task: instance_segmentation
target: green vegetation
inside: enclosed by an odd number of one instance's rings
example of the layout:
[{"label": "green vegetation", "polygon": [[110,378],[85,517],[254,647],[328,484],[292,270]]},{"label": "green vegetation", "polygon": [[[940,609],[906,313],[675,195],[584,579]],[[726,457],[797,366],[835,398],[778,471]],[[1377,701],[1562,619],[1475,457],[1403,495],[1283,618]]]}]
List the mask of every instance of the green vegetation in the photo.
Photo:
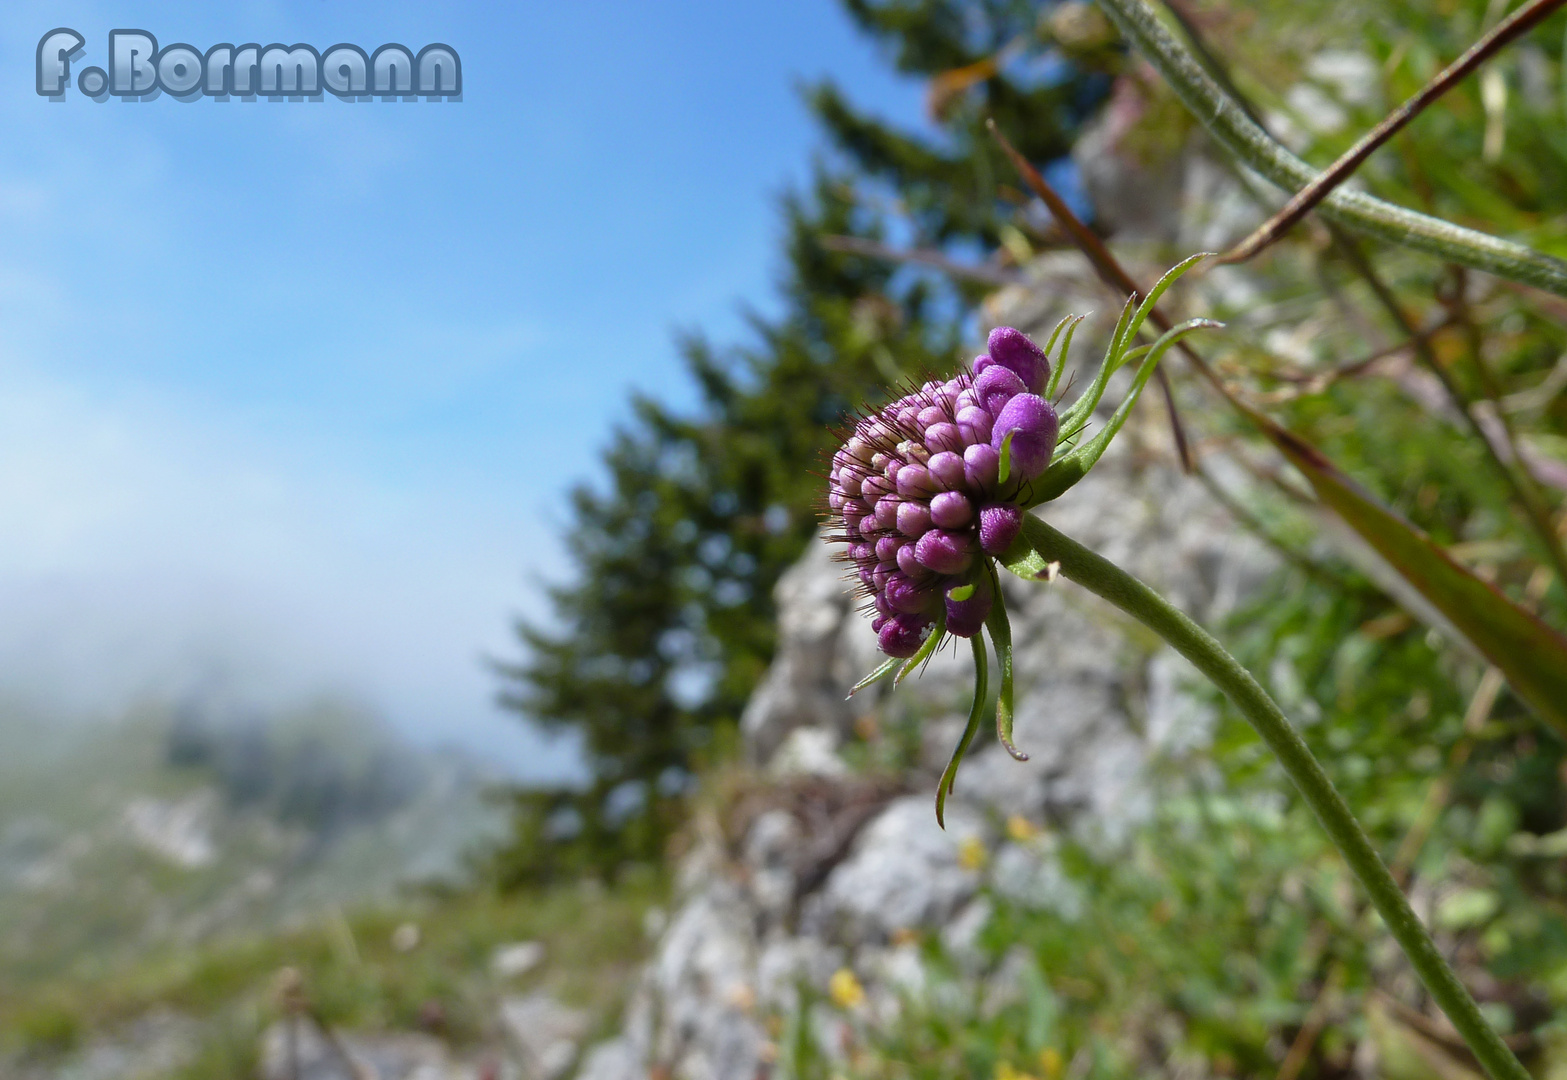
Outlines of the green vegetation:
[{"label": "green vegetation", "polygon": [[[692,771],[725,758],[741,708],[772,655],[772,587],[816,529],[830,428],[900,380],[951,367],[980,288],[823,245],[826,237],[952,250],[1010,245],[996,271],[1028,252],[1039,223],[1018,211],[1024,197],[1002,181],[1005,161],[984,132],[983,119],[994,114],[1019,134],[1023,150],[1042,162],[1062,158],[1076,129],[1104,92],[1107,76],[1092,67],[1045,63],[1049,29],[1036,5],[999,0],[875,4],[853,0],[847,9],[862,28],[891,51],[900,72],[921,78],[981,64],[942,96],[936,133],[903,133],[859,111],[830,82],[813,88],[807,98],[835,147],[810,190],[785,199],[783,316],[752,319],[755,343],[723,350],[696,336],[685,341],[685,358],[702,398],[696,411],[683,415],[645,397],[632,402],[633,420],[615,433],[604,457],[609,483],[576,488],[566,546],[576,565],[571,579],[551,592],[555,614],[546,626],[520,625],[523,658],[505,669],[509,700],[525,717],[582,735],[594,777],[588,790],[529,791],[517,796],[516,840],[497,860],[503,882],[537,881],[659,857],[681,810]],[[993,70],[985,65],[1003,48],[1011,59]]]},{"label": "green vegetation", "polygon": [[[197,1056],[184,1075],[207,1078],[252,1076],[261,1032],[282,1014],[276,990],[283,969],[298,971],[306,997],[321,1019],[337,1028],[424,1030],[441,1034],[461,1051],[487,1034],[500,996],[543,989],[572,1006],[589,1009],[602,1027],[612,1022],[644,946],[644,914],[665,895],[664,884],[653,874],[626,876],[612,894],[590,886],[564,885],[501,898],[487,890],[425,895],[321,919],[291,931],[262,935],[232,935],[202,945],[163,949],[136,962],[106,966],[88,977],[70,976],[0,986],[0,1053],[36,1055],[68,1049],[87,1032],[108,1033],[153,1009],[174,1009],[200,1023]],[[500,945],[529,940],[547,942],[544,962],[521,976],[509,979],[491,972],[491,956]],[[400,927],[417,926],[417,945],[395,940]]]}]

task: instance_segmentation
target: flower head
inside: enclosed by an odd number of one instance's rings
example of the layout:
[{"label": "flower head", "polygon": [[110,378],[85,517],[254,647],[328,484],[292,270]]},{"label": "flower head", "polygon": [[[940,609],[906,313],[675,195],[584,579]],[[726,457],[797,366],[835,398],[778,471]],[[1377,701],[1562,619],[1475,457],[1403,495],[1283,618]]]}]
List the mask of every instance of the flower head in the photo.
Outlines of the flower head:
[{"label": "flower head", "polygon": [[1015,329],[1003,327],[991,333],[988,353],[946,381],[930,381],[860,421],[832,460],[827,503],[843,544],[876,614],[873,626],[883,653],[896,658],[912,657],[937,623],[956,636],[971,637],[982,629],[996,595],[987,557],[1001,554],[1016,537],[1031,482],[1048,468],[1061,429],[1055,409],[1042,395],[1052,367],[1043,350]]},{"label": "flower head", "polygon": [[[948,634],[970,639],[976,671],[975,694],[966,730],[937,788],[938,823],[960,759],[973,738],[987,698],[988,654],[980,631],[987,631],[1001,669],[996,718],[999,741],[1018,759],[1027,758],[1013,744],[1013,681],[1011,635],[995,565],[1024,566],[1013,547],[1026,548],[1027,509],[1061,495],[1088,473],[1126,419],[1163,353],[1192,331],[1218,323],[1195,319],[1168,331],[1150,346],[1134,346],[1138,333],[1163,291],[1203,256],[1178,263],[1144,298],[1132,297],[1122,312],[1097,375],[1060,415],[1052,403],[1062,370],[1049,359],[1058,339],[1063,363],[1081,316],[1062,319],[1042,349],[1018,329],[1000,326],[989,334],[986,353],[948,379],[929,381],[859,421],[831,459],[827,499],[829,539],[840,543],[868,601],[879,646],[889,659],[858,684],[850,694],[895,671],[899,681],[933,653]],[[1116,369],[1140,359],[1130,391],[1099,433],[1078,442]]]}]

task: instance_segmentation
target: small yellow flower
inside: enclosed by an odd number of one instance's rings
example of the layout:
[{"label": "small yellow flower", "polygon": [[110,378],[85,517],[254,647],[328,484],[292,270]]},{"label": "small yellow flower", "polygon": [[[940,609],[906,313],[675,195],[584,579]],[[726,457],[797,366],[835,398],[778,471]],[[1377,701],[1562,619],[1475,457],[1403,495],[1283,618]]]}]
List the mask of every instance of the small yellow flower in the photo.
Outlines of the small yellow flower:
[{"label": "small yellow flower", "polygon": [[828,988],[830,996],[836,1005],[844,1009],[853,1009],[862,1004],[865,998],[864,988],[851,970],[845,967],[838,970],[830,978]]},{"label": "small yellow flower", "polygon": [[1003,1061],[998,1063],[995,1074],[995,1080],[1038,1080],[1031,1075],[1020,1071],[1007,1062]]},{"label": "small yellow flower", "polygon": [[988,854],[983,842],[978,836],[970,835],[960,842],[957,858],[958,863],[963,869],[972,871],[977,870],[984,866],[987,860]]},{"label": "small yellow flower", "polygon": [[1038,1057],[1040,1070],[1045,1080],[1059,1080],[1064,1070],[1064,1062],[1061,1053],[1053,1047],[1046,1047],[1040,1051]]},{"label": "small yellow flower", "polygon": [[1007,820],[1006,829],[1010,838],[1020,843],[1029,841],[1040,833],[1040,828],[1021,815],[1014,814]]}]

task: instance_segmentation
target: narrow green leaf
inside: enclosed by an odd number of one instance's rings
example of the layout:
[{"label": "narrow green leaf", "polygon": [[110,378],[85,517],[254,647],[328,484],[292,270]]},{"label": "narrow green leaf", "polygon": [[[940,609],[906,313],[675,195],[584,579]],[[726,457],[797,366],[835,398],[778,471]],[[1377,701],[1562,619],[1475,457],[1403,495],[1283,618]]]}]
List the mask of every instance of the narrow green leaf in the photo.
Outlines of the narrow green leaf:
[{"label": "narrow green leaf", "polygon": [[971,598],[975,592],[977,587],[975,583],[971,583],[952,589],[947,595],[952,601],[962,602]]},{"label": "narrow green leaf", "polygon": [[1163,294],[1181,277],[1199,262],[1209,257],[1214,253],[1201,252],[1190,256],[1178,263],[1164,274],[1149,292],[1139,305],[1126,332],[1125,340],[1129,341],[1135,337]]},{"label": "narrow green leaf", "polygon": [[1004,437],[1002,446],[999,453],[999,462],[997,478],[999,483],[1005,483],[1010,475],[1010,447],[1016,431],[1012,430]]},{"label": "narrow green leaf", "polygon": [[931,656],[939,645],[945,631],[945,611],[944,607],[935,624],[917,652],[906,661],[895,677],[893,684],[895,689],[917,667]]},{"label": "narrow green leaf", "polygon": [[886,660],[869,674],[863,678],[852,687],[846,696],[846,700],[852,697],[861,690],[873,684],[894,671],[901,662],[898,658],[893,657]]},{"label": "narrow green leaf", "polygon": [[[1062,377],[1073,338],[1077,327],[1087,318],[1087,314],[1071,317],[1071,323],[1067,329],[1061,348],[1059,357],[1051,374],[1045,393],[1046,399],[1053,399]],[[1046,348],[1047,356],[1050,351]]]},{"label": "narrow green leaf", "polygon": [[1060,320],[1056,325],[1047,341],[1042,348],[1043,353],[1048,357],[1055,343],[1062,331],[1073,318],[1070,314]]},{"label": "narrow green leaf", "polygon": [[1108,365],[1115,365],[1129,340],[1128,331],[1136,311],[1138,297],[1135,293],[1127,297],[1107,350],[1104,363]]},{"label": "narrow green leaf", "polygon": [[997,732],[999,741],[1011,756],[1018,761],[1028,761],[1028,755],[1017,748],[1012,740],[1015,719],[1013,650],[1009,619],[1000,586],[992,565],[986,571],[991,574],[995,600],[985,622],[996,652],[1001,679],[997,709]]},{"label": "narrow green leaf", "polygon": [[1366,541],[1416,589],[1505,676],[1517,696],[1560,732],[1567,736],[1567,637],[1470,572],[1415,526],[1381,504],[1312,445],[1243,402],[1231,399],[1307,478],[1319,498]]},{"label": "narrow green leaf", "polygon": [[944,807],[946,798],[953,788],[958,767],[978,729],[988,692],[988,659],[982,635],[977,634],[970,639],[973,652],[976,674],[974,699],[964,732],[946,768],[939,779],[936,797],[936,815],[939,826],[944,830]]},{"label": "narrow green leaf", "polygon": [[[1028,505],[1032,506],[1057,498],[1084,477],[1101,456],[1128,418],[1132,409],[1162,356],[1181,339],[1197,330],[1207,328],[1220,328],[1224,325],[1208,319],[1194,319],[1173,328],[1151,345],[1132,350],[1128,355],[1144,354],[1133,385],[1105,428],[1088,441],[1057,459],[1034,483]],[[1077,432],[1072,431],[1063,435],[1064,440]]]},{"label": "narrow green leaf", "polygon": [[1110,377],[1124,361],[1125,349],[1122,339],[1134,309],[1132,298],[1128,298],[1117,326],[1100,368],[1094,379],[1068,408],[1060,414],[1061,431],[1077,431],[1085,424],[1102,397]]}]

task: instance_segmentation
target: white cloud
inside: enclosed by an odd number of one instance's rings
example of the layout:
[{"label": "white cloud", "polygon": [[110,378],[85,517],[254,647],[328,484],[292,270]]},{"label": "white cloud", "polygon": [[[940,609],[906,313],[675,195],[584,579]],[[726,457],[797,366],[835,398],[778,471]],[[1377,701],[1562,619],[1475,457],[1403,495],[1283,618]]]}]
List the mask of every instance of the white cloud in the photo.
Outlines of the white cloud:
[{"label": "white cloud", "polygon": [[354,473],[306,448],[271,446],[232,418],[201,416],[187,404],[148,394],[97,398],[70,386],[11,370],[0,394],[0,611],[0,685],[74,709],[113,710],[138,693],[174,693],[216,672],[258,703],[275,703],[328,689],[364,699],[421,740],[460,742],[531,773],[563,767],[565,751],[548,751],[490,703],[496,685],[480,656],[511,654],[507,616],[524,594],[523,568],[554,561],[546,532],[485,490],[422,480],[414,487]]}]

